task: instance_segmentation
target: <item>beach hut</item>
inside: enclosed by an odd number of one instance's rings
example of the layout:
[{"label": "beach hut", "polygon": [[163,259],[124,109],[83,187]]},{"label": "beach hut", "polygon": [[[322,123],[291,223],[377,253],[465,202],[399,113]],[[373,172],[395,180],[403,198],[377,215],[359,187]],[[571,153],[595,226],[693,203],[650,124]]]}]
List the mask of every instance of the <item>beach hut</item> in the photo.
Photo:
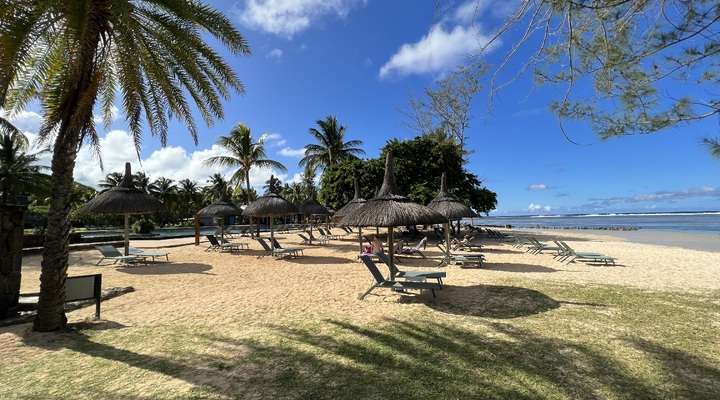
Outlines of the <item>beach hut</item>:
[{"label": "beach hut", "polygon": [[[197,222],[198,218],[204,217],[219,218],[220,234],[224,239],[224,225],[225,217],[241,215],[243,211],[230,201],[227,198],[226,194],[222,193],[219,199],[211,204],[203,208],[197,212],[195,217]],[[196,242],[199,242],[199,225],[196,221]]]},{"label": "beach hut", "polygon": [[[338,210],[334,214],[332,219],[336,222],[341,223],[343,218],[347,215],[362,207],[365,204],[366,200],[360,197],[358,180],[354,178],[354,195],[353,199]],[[358,235],[360,250],[362,253],[362,227],[358,227]]]},{"label": "beach hut", "polygon": [[476,215],[474,211],[453,196],[447,193],[446,173],[443,171],[441,178],[441,184],[439,193],[427,206],[445,217],[445,230],[446,252],[445,257],[441,263],[447,263],[450,258],[450,225],[451,221],[473,217]]},{"label": "beach hut", "polygon": [[[295,214],[297,213],[297,208],[291,203],[276,193],[269,192],[247,205],[242,215],[249,217],[269,217],[270,221],[270,228],[271,238],[274,238],[273,227],[273,218],[283,216]],[[274,244],[271,240],[271,245],[274,250]]]},{"label": "beach hut", "polygon": [[313,224],[310,220],[311,217],[322,216],[329,216],[330,212],[325,207],[320,204],[314,199],[310,198],[302,203],[298,208],[299,213],[306,218],[306,221],[308,221],[310,226],[310,241],[312,244],[312,232]]},{"label": "beach hut", "polygon": [[146,214],[159,211],[163,209],[163,203],[142,191],[135,188],[132,182],[131,164],[126,162],[124,176],[119,184],[99,194],[81,207],[80,212],[85,213],[116,214],[120,214],[124,215],[124,254],[129,256],[129,219],[130,215],[135,215]]},{"label": "beach hut", "polygon": [[[408,198],[398,194],[395,185],[393,158],[392,153],[387,153],[384,179],[380,189],[375,197],[366,201],[364,205],[343,218],[342,224],[361,227],[365,226],[388,227],[388,247],[390,264],[394,264],[393,228],[397,226],[403,226],[423,224],[435,224],[445,222],[444,216],[425,206],[413,202]],[[391,268],[391,278],[394,278],[394,268]]]}]

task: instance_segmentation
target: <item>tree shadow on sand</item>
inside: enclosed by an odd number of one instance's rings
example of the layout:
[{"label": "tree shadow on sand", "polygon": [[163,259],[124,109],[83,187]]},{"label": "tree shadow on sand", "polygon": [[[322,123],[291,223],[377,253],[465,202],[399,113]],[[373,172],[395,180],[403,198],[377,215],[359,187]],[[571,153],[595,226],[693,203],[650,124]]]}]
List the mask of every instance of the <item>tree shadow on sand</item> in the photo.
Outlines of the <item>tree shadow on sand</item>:
[{"label": "tree shadow on sand", "polygon": [[197,263],[159,263],[157,264],[150,264],[146,266],[136,267],[122,267],[116,269],[117,271],[137,275],[157,275],[180,274],[195,274],[216,275],[213,273],[207,272],[212,269],[212,265]]}]

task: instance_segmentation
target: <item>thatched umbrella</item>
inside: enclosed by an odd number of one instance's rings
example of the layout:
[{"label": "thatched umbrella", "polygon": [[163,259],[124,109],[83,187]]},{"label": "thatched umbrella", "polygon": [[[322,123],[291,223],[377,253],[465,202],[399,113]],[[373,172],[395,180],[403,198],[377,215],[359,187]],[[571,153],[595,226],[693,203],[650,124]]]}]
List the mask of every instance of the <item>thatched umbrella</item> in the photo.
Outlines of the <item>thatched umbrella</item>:
[{"label": "thatched umbrella", "polygon": [[450,221],[457,220],[468,217],[475,217],[475,212],[474,211],[451,195],[447,193],[446,173],[443,171],[441,178],[441,184],[440,191],[436,197],[428,204],[428,207],[443,215],[446,219],[445,224],[446,253],[445,257],[441,263],[446,263],[450,258]]},{"label": "thatched umbrella", "polygon": [[[275,193],[269,192],[247,205],[242,215],[250,217],[269,217],[270,223],[271,238],[274,238],[273,227],[272,223],[273,217],[284,216],[294,214],[298,211],[295,206],[281,196]],[[271,240],[271,245],[274,250],[274,245]]]},{"label": "thatched umbrella", "polygon": [[[340,222],[346,215],[350,214],[360,208],[365,204],[366,200],[360,197],[358,180],[354,178],[354,195],[353,199],[341,208],[335,212],[333,218],[336,222]],[[358,227],[358,235],[360,251],[362,252],[362,227]]]},{"label": "thatched umbrella", "polygon": [[120,183],[114,187],[97,195],[83,206],[80,211],[86,213],[124,214],[124,255],[129,255],[129,215],[145,214],[159,211],[163,209],[163,203],[142,191],[137,189],[133,186],[130,162],[125,164],[125,173]]},{"label": "thatched umbrella", "polygon": [[[218,200],[203,208],[196,213],[196,217],[205,217],[220,218],[220,229],[221,237],[224,238],[224,221],[225,217],[230,216],[242,215],[243,211],[230,201],[227,198],[226,194],[222,194]],[[196,229],[196,236],[199,235],[197,228]]]},{"label": "thatched umbrella", "polygon": [[[329,216],[330,212],[323,206],[317,202],[314,198],[310,198],[302,203],[298,208],[299,213],[305,217],[308,222],[311,216]],[[310,240],[312,244],[312,231],[313,225],[310,221]]]},{"label": "thatched umbrella", "polygon": [[[446,221],[442,215],[427,207],[413,202],[406,197],[396,194],[392,154],[388,153],[386,163],[383,183],[376,197],[367,201],[363,206],[343,218],[342,223],[351,226],[372,226],[388,228],[388,243],[390,264],[394,262],[393,230],[394,226],[401,226],[423,224],[434,224]],[[391,279],[395,276],[391,268]]]}]

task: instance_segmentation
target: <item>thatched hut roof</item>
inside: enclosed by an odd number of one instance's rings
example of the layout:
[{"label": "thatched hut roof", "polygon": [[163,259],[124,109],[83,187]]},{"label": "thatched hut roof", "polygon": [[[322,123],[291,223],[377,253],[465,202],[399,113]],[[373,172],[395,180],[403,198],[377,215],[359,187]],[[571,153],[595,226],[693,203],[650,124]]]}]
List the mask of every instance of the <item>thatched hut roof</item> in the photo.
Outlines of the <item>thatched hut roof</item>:
[{"label": "thatched hut roof", "polygon": [[196,215],[202,217],[221,217],[230,216],[241,215],[243,211],[230,201],[221,197],[220,199],[198,211]]},{"label": "thatched hut roof", "polygon": [[125,173],[121,182],[116,186],[97,195],[83,206],[80,211],[84,213],[127,214],[145,214],[159,211],[163,209],[164,205],[157,199],[135,188],[132,183],[132,176],[130,163],[125,163]]},{"label": "thatched hut roof", "polygon": [[440,191],[436,197],[428,204],[428,207],[443,215],[447,220],[458,220],[464,218],[476,217],[476,213],[474,211],[451,195],[447,193],[446,175],[443,171],[441,178],[441,186]]},{"label": "thatched hut roof", "polygon": [[331,215],[328,209],[320,204],[314,199],[311,198],[303,202],[298,208],[299,213],[304,216],[321,215]]},{"label": "thatched hut roof", "polygon": [[447,220],[442,215],[427,207],[413,202],[406,197],[396,194],[392,154],[387,154],[385,172],[383,183],[376,197],[367,201],[362,207],[347,215],[340,222],[345,225],[356,226],[377,226],[384,227],[441,223]]},{"label": "thatched hut roof", "polygon": [[346,215],[350,214],[360,208],[365,204],[366,200],[360,197],[359,188],[359,184],[356,178],[354,181],[354,187],[355,191],[353,199],[335,212],[332,219],[338,222],[342,220]]},{"label": "thatched hut roof", "polygon": [[247,205],[242,214],[244,216],[252,217],[275,216],[279,216],[295,214],[297,212],[297,208],[291,203],[278,194],[272,193],[268,193]]}]

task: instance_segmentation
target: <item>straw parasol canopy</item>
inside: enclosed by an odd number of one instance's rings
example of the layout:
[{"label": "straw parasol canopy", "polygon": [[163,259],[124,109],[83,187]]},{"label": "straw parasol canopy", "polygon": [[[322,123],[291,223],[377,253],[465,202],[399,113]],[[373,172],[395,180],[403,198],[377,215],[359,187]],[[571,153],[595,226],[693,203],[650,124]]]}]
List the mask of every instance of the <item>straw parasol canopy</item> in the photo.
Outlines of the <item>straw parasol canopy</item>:
[{"label": "straw parasol canopy", "polygon": [[[386,159],[385,173],[383,183],[376,197],[369,200],[361,207],[344,217],[341,223],[345,225],[356,226],[388,227],[388,247],[390,263],[393,264],[393,227],[410,225],[442,223],[445,219],[442,215],[427,207],[413,202],[406,197],[399,195],[395,186],[394,167],[392,154],[388,153]],[[391,278],[395,277],[391,268]]]},{"label": "straw parasol canopy", "polygon": [[446,173],[442,172],[440,192],[427,206],[443,215],[446,219],[445,224],[445,240],[446,252],[445,257],[440,264],[447,263],[450,259],[450,220],[459,220],[468,217],[468,218],[476,216],[474,211],[451,195],[447,193]]},{"label": "straw parasol canopy", "polygon": [[129,255],[129,215],[150,213],[162,210],[164,206],[162,202],[140,190],[136,189],[132,183],[131,163],[125,163],[125,173],[120,183],[116,186],[95,196],[92,200],[83,205],[80,211],[86,213],[123,214],[125,218],[124,225],[124,235],[125,255]]},{"label": "straw parasol canopy", "polygon": [[320,204],[314,199],[310,198],[302,203],[298,208],[299,209],[299,213],[305,216],[320,215],[331,215],[328,209]]},{"label": "straw parasol canopy", "polygon": [[346,215],[350,214],[358,209],[363,206],[366,201],[365,199],[360,197],[359,189],[359,185],[357,179],[354,179],[354,190],[355,190],[353,199],[338,210],[334,213],[333,218],[336,221],[341,221]]},{"label": "straw parasol canopy", "polygon": [[476,216],[474,211],[453,196],[447,193],[446,173],[443,172],[441,178],[441,186],[440,191],[436,197],[428,204],[428,207],[443,215],[448,220],[458,220],[464,218],[468,218]]},{"label": "straw parasol canopy", "polygon": [[[273,217],[289,215],[297,213],[297,209],[292,203],[275,193],[269,192],[247,205],[247,207],[243,210],[242,215],[249,217],[270,217],[270,228],[271,238],[274,238],[272,221]],[[273,249],[274,249],[274,243],[270,242]]]},{"label": "straw parasol canopy", "polygon": [[[239,208],[227,198],[226,194],[223,193],[218,200],[203,208],[196,213],[196,217],[208,217],[217,218],[219,217],[220,233],[221,238],[224,238],[224,223],[225,217],[230,216],[241,215],[243,211]],[[199,235],[199,232],[196,228],[196,235]]]}]

